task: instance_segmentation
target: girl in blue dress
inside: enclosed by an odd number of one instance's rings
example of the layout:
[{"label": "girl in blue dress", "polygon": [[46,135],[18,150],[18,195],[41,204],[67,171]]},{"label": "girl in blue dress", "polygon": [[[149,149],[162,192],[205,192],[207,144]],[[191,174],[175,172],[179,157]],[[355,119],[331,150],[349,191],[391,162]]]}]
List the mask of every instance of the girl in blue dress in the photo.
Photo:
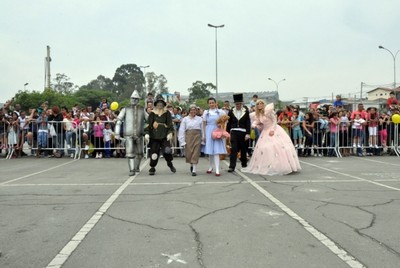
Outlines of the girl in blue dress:
[{"label": "girl in blue dress", "polygon": [[204,150],[204,154],[207,154],[209,157],[209,167],[207,171],[210,175],[215,167],[215,176],[220,176],[220,154],[227,154],[226,146],[224,139],[212,139],[212,131],[217,128],[217,120],[221,115],[226,114],[222,109],[218,109],[216,99],[212,97],[207,100],[209,109],[204,111],[203,116],[203,124],[205,136],[202,141],[205,143]]}]

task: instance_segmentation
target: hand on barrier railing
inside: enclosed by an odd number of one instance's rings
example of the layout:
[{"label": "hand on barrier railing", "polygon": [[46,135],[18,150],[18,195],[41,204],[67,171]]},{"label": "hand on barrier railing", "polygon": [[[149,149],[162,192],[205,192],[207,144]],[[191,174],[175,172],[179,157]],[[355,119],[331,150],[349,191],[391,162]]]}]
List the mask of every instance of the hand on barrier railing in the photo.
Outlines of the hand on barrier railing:
[{"label": "hand on barrier railing", "polygon": [[171,133],[170,132],[167,136],[167,141],[171,141],[172,140],[173,134]]},{"label": "hand on barrier railing", "polygon": [[150,138],[149,134],[147,134],[144,136],[144,140],[146,144],[148,144],[150,140]]}]

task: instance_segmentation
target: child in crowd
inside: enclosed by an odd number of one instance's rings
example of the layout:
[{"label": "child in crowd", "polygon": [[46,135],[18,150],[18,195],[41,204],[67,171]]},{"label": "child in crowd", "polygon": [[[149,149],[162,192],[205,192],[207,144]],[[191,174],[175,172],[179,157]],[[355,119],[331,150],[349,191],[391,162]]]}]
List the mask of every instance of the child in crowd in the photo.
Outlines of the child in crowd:
[{"label": "child in crowd", "polygon": [[361,147],[361,136],[362,126],[365,121],[365,120],[361,118],[361,114],[357,113],[355,116],[352,127],[353,137],[353,147]]},{"label": "child in crowd", "polygon": [[[48,118],[46,113],[41,113],[39,117],[38,117],[36,121],[37,123],[37,130],[38,132],[37,141],[38,148],[37,155],[35,156],[40,157],[41,155],[41,151],[43,148],[47,148],[47,143],[49,127],[48,124]],[[44,151],[44,156],[47,156],[48,154],[47,150]]]},{"label": "child in crowd", "polygon": [[105,123],[105,128],[103,129],[103,133],[104,139],[103,137],[104,142],[105,152],[105,158],[110,158],[111,156],[111,150],[112,134],[113,134],[112,130],[110,126],[110,123],[106,122],[108,123]]},{"label": "child in crowd", "polygon": [[389,117],[386,113],[382,113],[379,119],[378,128],[378,134],[380,138],[381,143],[384,152],[387,152],[387,139],[388,135],[387,133],[387,129],[389,122]]},{"label": "child in crowd", "polygon": [[300,125],[300,121],[298,111],[293,111],[293,114],[291,122],[292,122],[292,135],[295,148],[297,148],[300,146],[301,149],[303,146],[301,142],[303,136]]},{"label": "child in crowd", "polygon": [[8,136],[7,141],[8,139],[8,146],[10,151],[11,149],[10,156],[16,157],[15,150],[16,146],[17,148],[18,137],[20,129],[20,127],[18,121],[18,114],[15,112],[13,112],[11,117],[9,118],[8,119],[8,125],[7,130]]},{"label": "child in crowd", "polygon": [[94,153],[96,153],[96,158],[102,158],[102,151],[104,147],[103,138],[104,138],[103,133],[104,125],[102,121],[101,122],[101,118],[98,114],[95,119],[93,127],[94,143]]},{"label": "child in crowd", "polygon": [[280,123],[280,125],[289,136],[289,129],[290,121],[287,113],[282,113],[282,115],[279,125]]},{"label": "child in crowd", "polygon": [[377,141],[377,128],[379,119],[376,108],[374,107],[370,107],[370,109],[368,113],[368,122],[369,142],[369,147],[374,148],[378,148]]}]

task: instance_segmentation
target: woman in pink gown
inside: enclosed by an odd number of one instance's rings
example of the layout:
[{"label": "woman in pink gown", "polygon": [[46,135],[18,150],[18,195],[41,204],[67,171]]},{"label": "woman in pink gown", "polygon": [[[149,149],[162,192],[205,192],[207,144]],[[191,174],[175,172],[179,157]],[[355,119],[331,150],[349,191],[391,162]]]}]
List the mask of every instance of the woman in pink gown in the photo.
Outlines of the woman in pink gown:
[{"label": "woman in pink gown", "polygon": [[248,167],[241,169],[245,172],[262,175],[285,175],[293,172],[297,172],[301,170],[300,164],[297,155],[297,153],[291,140],[287,133],[277,124],[276,116],[273,103],[266,105],[263,100],[258,100],[256,103],[255,119],[251,126],[261,130],[261,134],[257,142]]}]

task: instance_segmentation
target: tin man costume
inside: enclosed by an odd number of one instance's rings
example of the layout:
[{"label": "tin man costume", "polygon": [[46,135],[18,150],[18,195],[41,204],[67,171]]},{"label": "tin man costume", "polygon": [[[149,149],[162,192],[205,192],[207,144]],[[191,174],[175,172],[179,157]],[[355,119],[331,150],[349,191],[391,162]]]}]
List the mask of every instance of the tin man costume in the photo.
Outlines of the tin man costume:
[{"label": "tin man costume", "polygon": [[125,145],[126,157],[128,158],[129,172],[129,176],[134,176],[136,172],[140,172],[140,163],[143,156],[143,146],[144,124],[144,108],[139,105],[139,101],[140,97],[137,91],[135,89],[131,96],[131,103],[129,106],[122,109],[117,118],[115,130],[115,138],[120,139],[121,128],[122,122],[124,122],[123,127],[123,134],[125,141]]}]

